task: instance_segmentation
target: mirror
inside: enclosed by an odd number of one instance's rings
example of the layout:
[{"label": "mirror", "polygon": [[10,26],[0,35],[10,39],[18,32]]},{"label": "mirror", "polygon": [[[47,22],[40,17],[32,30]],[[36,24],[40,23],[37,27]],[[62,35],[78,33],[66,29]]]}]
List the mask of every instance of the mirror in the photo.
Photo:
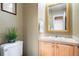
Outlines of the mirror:
[{"label": "mirror", "polygon": [[46,28],[48,32],[69,32],[70,30],[70,5],[65,3],[61,3],[59,4],[50,4],[46,5]]}]

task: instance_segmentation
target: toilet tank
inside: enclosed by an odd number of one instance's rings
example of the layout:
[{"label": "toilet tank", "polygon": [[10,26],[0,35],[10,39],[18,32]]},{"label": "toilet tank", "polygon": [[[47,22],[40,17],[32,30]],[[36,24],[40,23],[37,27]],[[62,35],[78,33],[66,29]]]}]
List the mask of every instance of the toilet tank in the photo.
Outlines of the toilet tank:
[{"label": "toilet tank", "polygon": [[22,56],[23,54],[23,41],[17,41],[13,43],[8,43],[0,45],[0,55],[3,56]]}]

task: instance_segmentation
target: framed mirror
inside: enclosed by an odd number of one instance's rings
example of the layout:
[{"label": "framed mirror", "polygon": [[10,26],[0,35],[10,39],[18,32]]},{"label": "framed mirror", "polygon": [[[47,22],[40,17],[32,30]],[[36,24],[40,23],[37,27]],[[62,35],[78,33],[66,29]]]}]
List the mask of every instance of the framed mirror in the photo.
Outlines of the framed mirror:
[{"label": "framed mirror", "polygon": [[46,16],[46,28],[47,32],[70,32],[70,4],[62,3],[58,3],[60,4],[47,4],[46,7],[45,18]]}]

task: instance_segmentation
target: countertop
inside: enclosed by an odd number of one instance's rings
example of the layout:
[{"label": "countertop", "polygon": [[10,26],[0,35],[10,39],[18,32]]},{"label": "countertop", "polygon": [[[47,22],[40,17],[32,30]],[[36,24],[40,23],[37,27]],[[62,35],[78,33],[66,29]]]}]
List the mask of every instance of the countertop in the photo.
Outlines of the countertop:
[{"label": "countertop", "polygon": [[52,37],[40,36],[39,39],[40,41],[44,41],[54,43],[59,43],[69,45],[74,45],[79,46],[79,42],[73,39],[74,38],[70,38],[58,37]]}]

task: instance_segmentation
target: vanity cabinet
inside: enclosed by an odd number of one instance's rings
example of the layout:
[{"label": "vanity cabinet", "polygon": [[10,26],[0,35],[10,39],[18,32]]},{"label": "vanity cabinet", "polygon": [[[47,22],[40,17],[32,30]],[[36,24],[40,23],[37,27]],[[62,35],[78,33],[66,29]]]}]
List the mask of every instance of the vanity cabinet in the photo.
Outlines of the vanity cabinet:
[{"label": "vanity cabinet", "polygon": [[54,53],[55,51],[54,44],[50,43],[42,42],[40,40],[39,45],[39,55],[42,56],[49,56],[56,55]]},{"label": "vanity cabinet", "polygon": [[56,52],[55,52],[57,56],[64,56],[62,55],[67,56],[73,56],[74,54],[74,47],[73,46],[60,44],[56,44]]},{"label": "vanity cabinet", "polygon": [[75,46],[71,45],[62,44],[56,43],[52,43],[43,41],[39,41],[39,56],[71,56],[78,55],[78,50]]}]

